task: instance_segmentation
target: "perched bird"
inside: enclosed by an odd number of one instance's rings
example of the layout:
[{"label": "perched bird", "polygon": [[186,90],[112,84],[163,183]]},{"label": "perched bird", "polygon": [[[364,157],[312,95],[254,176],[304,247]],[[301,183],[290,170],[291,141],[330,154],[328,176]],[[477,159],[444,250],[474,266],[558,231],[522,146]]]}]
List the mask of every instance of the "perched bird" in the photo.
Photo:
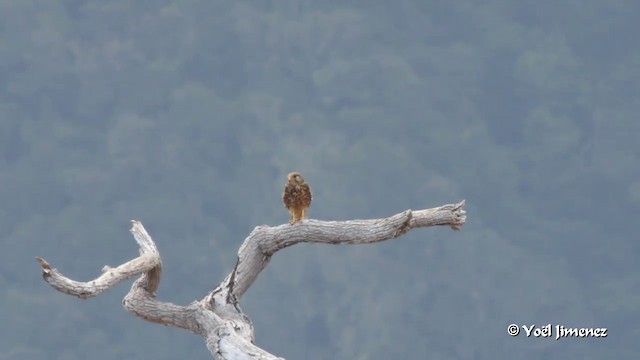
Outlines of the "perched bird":
[{"label": "perched bird", "polygon": [[290,225],[306,217],[306,212],[309,207],[312,200],[312,195],[310,187],[305,181],[299,172],[293,172],[288,175],[287,183],[284,188],[282,197],[285,206],[291,214]]}]

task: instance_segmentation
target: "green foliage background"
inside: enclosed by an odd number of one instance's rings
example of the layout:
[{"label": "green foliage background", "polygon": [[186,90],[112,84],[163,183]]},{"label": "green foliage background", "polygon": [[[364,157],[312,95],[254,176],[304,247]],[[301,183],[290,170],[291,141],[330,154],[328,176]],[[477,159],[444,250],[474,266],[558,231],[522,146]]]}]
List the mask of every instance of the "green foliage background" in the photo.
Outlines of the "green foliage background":
[{"label": "green foliage background", "polygon": [[[315,194],[310,217],[329,220],[381,217],[410,208],[419,209],[467,199],[468,223],[461,232],[437,228],[415,230],[396,241],[367,246],[298,246],[278,253],[244,298],[241,306],[254,321],[258,345],[288,359],[392,359],[637,358],[640,282],[637,264],[640,248],[634,227],[640,214],[640,89],[639,2],[629,1],[377,1],[195,1],[2,0],[0,4],[0,294],[0,359],[210,359],[202,339],[183,331],[147,323],[129,315],[120,304],[130,282],[86,302],[55,292],[43,282],[33,256],[43,256],[71,278],[86,280],[96,276],[103,264],[116,265],[138,254],[127,221],[139,218],[156,240],[166,268],[158,297],[184,305],[201,297],[232,269],[238,247],[255,225],[287,222],[280,194],[287,172],[299,169],[311,183]],[[609,328],[608,338],[551,340],[507,336],[509,323]]]}]

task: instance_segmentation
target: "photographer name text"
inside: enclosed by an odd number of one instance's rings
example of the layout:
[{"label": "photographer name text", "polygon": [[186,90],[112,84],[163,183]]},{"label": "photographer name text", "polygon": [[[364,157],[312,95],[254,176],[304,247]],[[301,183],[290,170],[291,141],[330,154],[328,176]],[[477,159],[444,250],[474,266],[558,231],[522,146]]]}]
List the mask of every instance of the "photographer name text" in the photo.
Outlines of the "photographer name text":
[{"label": "photographer name text", "polygon": [[561,325],[555,325],[549,324],[542,326],[536,326],[535,324],[519,326],[515,324],[510,324],[507,329],[509,335],[516,336],[523,333],[526,337],[549,338],[554,338],[558,340],[562,338],[604,338],[608,336],[608,328],[598,328],[593,327],[589,328],[585,327],[581,328],[575,327],[568,327]]}]

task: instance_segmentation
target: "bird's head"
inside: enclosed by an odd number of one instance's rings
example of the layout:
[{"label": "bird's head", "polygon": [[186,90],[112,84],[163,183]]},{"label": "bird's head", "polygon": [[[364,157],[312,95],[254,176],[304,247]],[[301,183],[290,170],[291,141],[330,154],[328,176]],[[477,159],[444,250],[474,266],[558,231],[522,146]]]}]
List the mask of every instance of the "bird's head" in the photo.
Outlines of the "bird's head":
[{"label": "bird's head", "polygon": [[288,183],[293,184],[297,184],[299,185],[304,183],[304,179],[300,173],[296,172],[293,172],[288,175]]}]

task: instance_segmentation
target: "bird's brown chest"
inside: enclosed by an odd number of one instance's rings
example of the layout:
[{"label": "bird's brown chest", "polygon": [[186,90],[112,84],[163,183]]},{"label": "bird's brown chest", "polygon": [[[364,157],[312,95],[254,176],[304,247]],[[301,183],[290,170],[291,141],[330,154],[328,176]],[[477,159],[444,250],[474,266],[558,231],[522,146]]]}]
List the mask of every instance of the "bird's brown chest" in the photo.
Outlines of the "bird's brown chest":
[{"label": "bird's brown chest", "polygon": [[283,196],[283,201],[287,207],[292,207],[309,206],[311,200],[311,196],[309,187],[305,184],[299,185],[289,184],[285,189]]}]

